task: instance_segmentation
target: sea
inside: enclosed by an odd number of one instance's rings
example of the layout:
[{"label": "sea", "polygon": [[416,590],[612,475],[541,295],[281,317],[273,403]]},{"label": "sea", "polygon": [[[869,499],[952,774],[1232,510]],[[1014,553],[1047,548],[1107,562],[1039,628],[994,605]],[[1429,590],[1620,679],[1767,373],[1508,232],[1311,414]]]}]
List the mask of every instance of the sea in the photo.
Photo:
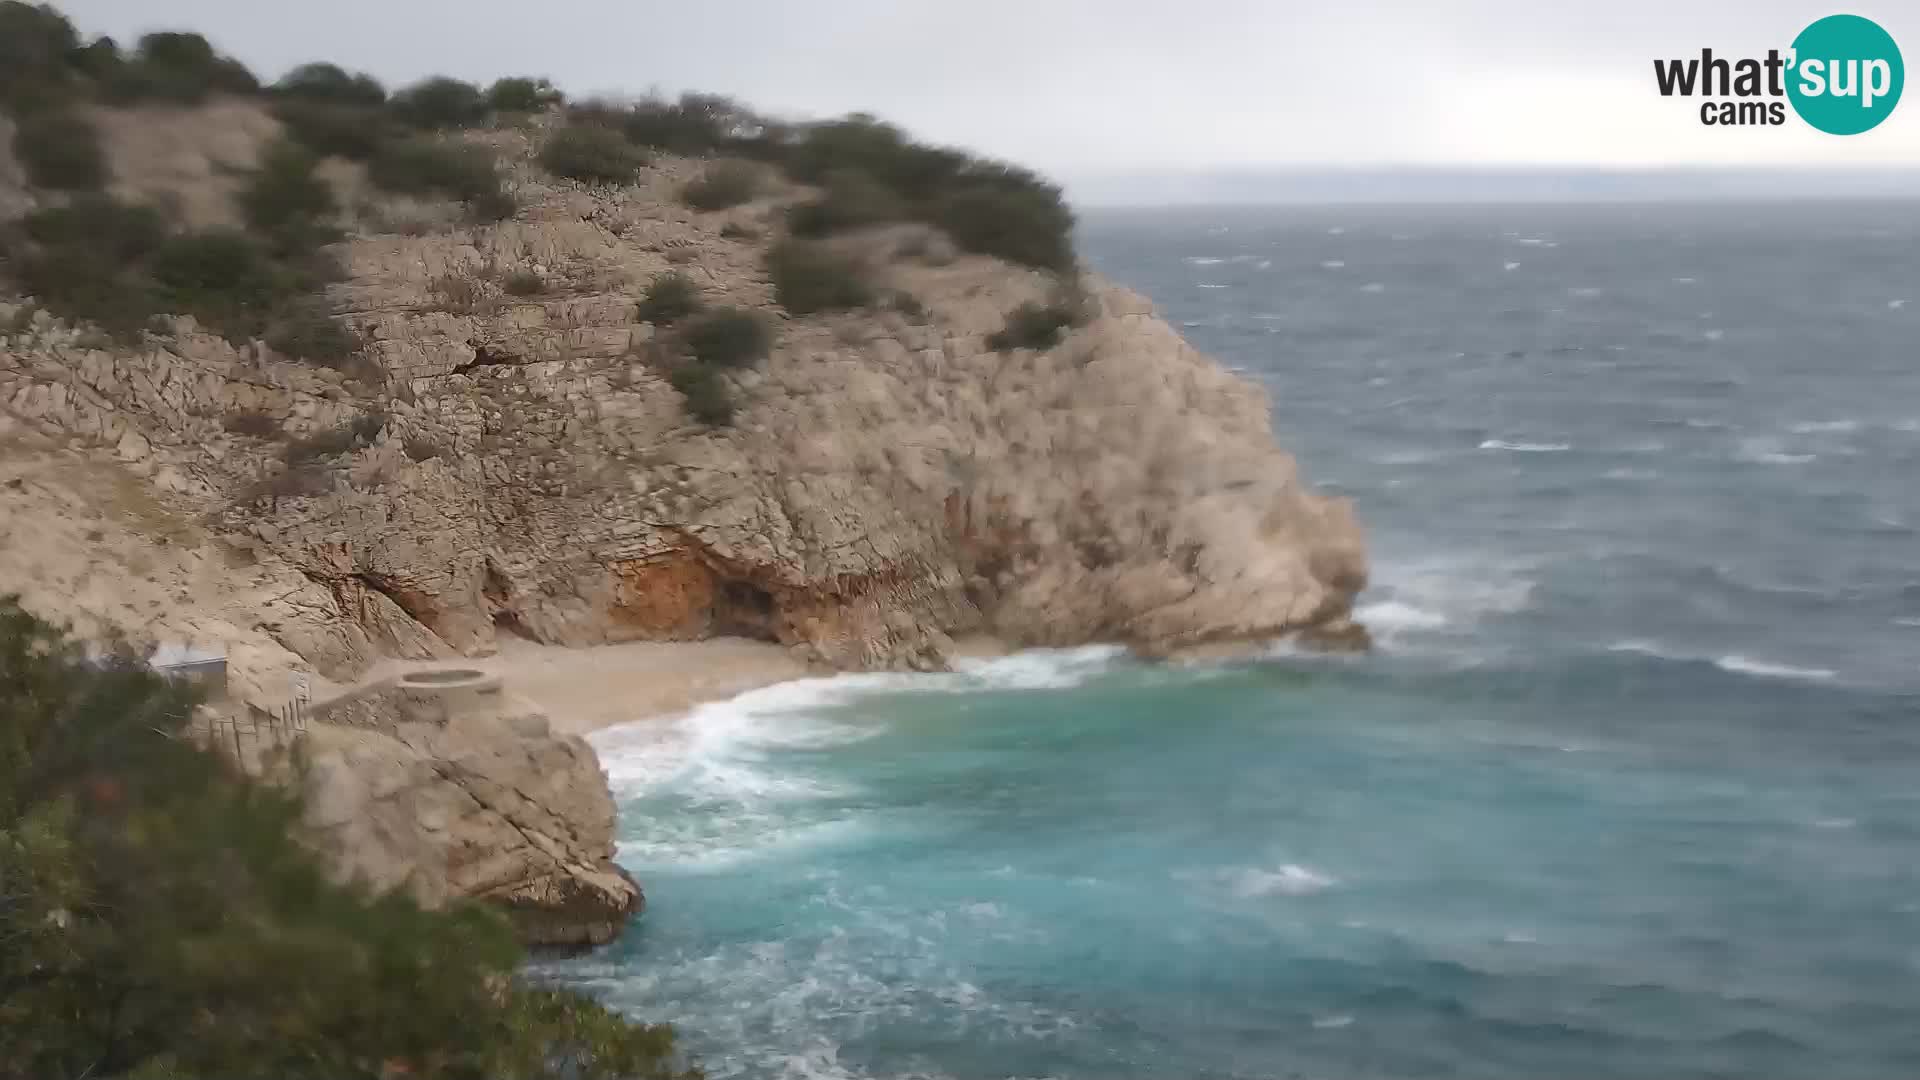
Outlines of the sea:
[{"label": "sea", "polygon": [[1920,1078],[1920,203],[1220,208],[1085,213],[1079,243],[1091,267],[1148,295],[1196,346],[1270,391],[1275,432],[1313,484],[1352,499],[1369,534],[1374,575],[1358,606],[1379,647],[1359,658],[1306,655],[1278,642],[1254,660],[1148,665],[1106,646],[1018,654],[935,675],[854,675],[784,684],[699,708],[675,722],[596,736],[620,805],[620,858],[647,886],[649,908],[612,947],[538,969],[643,1019],[670,1023],[710,1076],[750,1078],[1803,1078]]}]

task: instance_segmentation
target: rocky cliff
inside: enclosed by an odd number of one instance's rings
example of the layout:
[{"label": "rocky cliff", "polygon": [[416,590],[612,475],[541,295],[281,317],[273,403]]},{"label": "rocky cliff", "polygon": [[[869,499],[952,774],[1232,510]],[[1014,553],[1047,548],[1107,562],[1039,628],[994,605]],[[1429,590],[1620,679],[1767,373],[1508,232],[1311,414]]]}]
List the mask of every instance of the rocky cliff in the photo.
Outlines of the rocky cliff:
[{"label": "rocky cliff", "polygon": [[[329,161],[326,174],[347,197],[346,277],[326,299],[366,346],[351,376],[207,333],[185,318],[131,348],[18,303],[0,305],[0,431],[13,447],[0,581],[45,609],[145,634],[233,641],[242,695],[272,701],[271,673],[298,664],[349,681],[383,658],[487,653],[504,634],[562,645],[736,634],[773,640],[833,668],[941,668],[957,634],[987,632],[1017,646],[1119,641],[1151,654],[1297,633],[1333,645],[1365,642],[1349,610],[1367,575],[1363,540],[1346,502],[1315,494],[1274,441],[1264,394],[1194,351],[1136,293],[1081,274],[1086,318],[1044,351],[988,346],[1015,308],[1057,292],[1053,276],[960,251],[927,225],[872,227],[832,238],[889,300],[881,308],[797,317],[776,306],[763,264],[788,207],[812,193],[768,172],[754,201],[715,213],[687,209],[677,196],[702,163],[660,156],[631,185],[591,186],[552,177],[534,162],[544,122],[471,135],[499,152],[520,211],[495,225],[469,226],[431,202],[374,199],[351,164]],[[507,718],[458,733],[364,724],[326,748],[333,778],[315,803],[344,865],[383,884],[412,880],[422,894],[500,895],[557,910],[626,903],[606,875],[605,788],[584,748]],[[768,360],[727,376],[741,405],[730,427],[693,422],[662,361],[664,330],[639,319],[634,298],[669,269],[691,277],[708,303],[754,309],[778,328]],[[223,102],[221,114],[161,109],[138,124],[104,122],[119,192],[174,203],[169,184],[194,189],[201,217],[219,218],[194,175],[224,175],[274,134],[273,119],[247,103]],[[127,135],[167,127],[179,147],[212,123],[222,168],[142,166],[151,140]],[[488,814],[526,836],[541,885],[458,836]],[[497,781],[511,775],[569,779],[526,788]],[[420,840],[414,870],[396,853]]]}]

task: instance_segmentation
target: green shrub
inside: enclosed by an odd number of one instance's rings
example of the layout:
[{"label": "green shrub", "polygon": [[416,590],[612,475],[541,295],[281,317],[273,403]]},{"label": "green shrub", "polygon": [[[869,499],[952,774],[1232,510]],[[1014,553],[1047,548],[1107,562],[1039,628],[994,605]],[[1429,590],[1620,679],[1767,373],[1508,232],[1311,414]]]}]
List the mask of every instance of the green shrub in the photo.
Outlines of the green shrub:
[{"label": "green shrub", "polygon": [[56,314],[71,320],[93,322],[117,337],[133,341],[162,307],[151,281],[98,252],[77,248],[55,248],[30,252],[15,260],[13,270],[23,288]]},{"label": "green shrub", "polygon": [[271,239],[278,249],[289,252],[304,251],[336,239],[338,232],[329,222],[338,209],[332,186],[315,174],[316,157],[301,144],[283,139],[271,145],[263,154],[254,175],[238,197],[249,227]]},{"label": "green shrub", "polygon": [[132,58],[114,66],[112,75],[102,89],[109,101],[121,104],[149,101],[188,105],[199,104],[215,93],[246,95],[259,91],[258,81],[239,61],[218,55],[204,36],[192,33],[160,32],[143,35]]},{"label": "green shrub", "polygon": [[69,77],[68,60],[80,47],[80,38],[71,23],[51,6],[0,1],[0,100],[17,108],[28,99],[36,101],[63,97]]},{"label": "green shrub", "polygon": [[77,112],[63,109],[53,109],[28,114],[17,119],[12,145],[14,153],[24,168],[29,183],[35,187],[71,191],[96,191],[104,186],[108,175],[107,163],[96,131],[92,124]]},{"label": "green shrub", "polygon": [[1061,296],[1044,305],[1030,301],[1022,304],[1009,314],[1003,328],[988,337],[987,346],[998,353],[1021,349],[1046,350],[1056,345],[1065,329],[1083,321],[1080,307],[1074,300]]},{"label": "green shrub", "polygon": [[564,95],[545,78],[507,77],[495,81],[488,90],[486,96],[488,107],[497,113],[523,113],[540,112],[564,100]]},{"label": "green shrub", "polygon": [[687,275],[677,272],[670,272],[656,276],[637,307],[636,314],[639,320],[659,326],[668,325],[699,310],[702,304],[698,287]]},{"label": "green shrub", "polygon": [[[866,176],[900,200],[896,216],[917,218],[944,228],[961,248],[1061,273],[1073,267],[1072,218],[1059,189],[1027,170],[970,156],[960,151],[914,143],[899,129],[863,114],[809,127],[786,155],[786,168],[795,179],[827,185],[836,175],[852,169]],[[796,209],[795,232],[816,234],[844,227],[831,192],[816,205]],[[847,201],[856,213],[869,198]]]},{"label": "green shrub", "polygon": [[402,137],[403,130],[384,108],[377,106],[336,103],[299,99],[277,101],[272,111],[290,136],[317,154],[366,161]]},{"label": "green shrub", "polygon": [[722,161],[708,165],[700,177],[686,185],[682,193],[683,203],[694,209],[704,211],[716,211],[748,202],[754,198],[760,185],[760,171],[758,166],[745,161]]},{"label": "green shrub", "polygon": [[267,345],[282,355],[337,370],[346,368],[360,348],[359,340],[317,300],[289,305],[273,318],[264,336]]},{"label": "green shrub", "polygon": [[445,451],[441,445],[430,439],[418,436],[408,436],[403,443],[403,449],[407,457],[416,464],[441,457]]},{"label": "green shrub", "polygon": [[683,363],[672,370],[669,376],[670,384],[683,395],[688,416],[703,424],[715,427],[731,424],[736,408],[730,387],[719,370],[697,363]]},{"label": "green shrub", "polygon": [[392,94],[390,104],[394,114],[404,122],[417,128],[433,131],[474,127],[484,122],[488,109],[486,98],[476,85],[443,76],[430,78]]},{"label": "green shrub", "polygon": [[498,1077],[519,1080],[697,1080],[697,1072],[676,1069],[671,1030],[633,1024],[584,998],[518,982],[521,954],[502,915],[469,902],[427,912],[402,891],[377,896],[362,885],[336,882],[298,835],[303,808],[297,786],[263,786],[209,751],[195,729],[193,688],[149,672],[122,646],[96,658],[7,599],[0,601],[0,848],[6,858],[0,901],[0,1069],[7,1077]]},{"label": "green shrub", "polygon": [[757,241],[760,237],[758,230],[738,222],[729,222],[722,227],[719,234],[722,238],[746,242]]},{"label": "green shrub", "polygon": [[12,269],[21,286],[57,314],[70,319],[93,322],[119,337],[136,337],[159,307],[152,285],[140,272],[141,265],[165,239],[164,221],[152,208],[121,203],[105,195],[84,195],[65,206],[35,211],[18,224],[18,239],[7,245],[13,250]]},{"label": "green shrub", "polygon": [[166,235],[165,224],[160,214],[150,206],[124,203],[104,195],[83,195],[75,198],[65,206],[42,209],[27,216],[21,223],[21,231],[34,243],[46,248],[65,248],[88,251],[116,264],[136,263],[146,258],[160,246]]},{"label": "green shrub", "polygon": [[700,364],[716,368],[747,368],[766,358],[772,346],[773,335],[765,320],[752,312],[732,307],[717,309],[691,320],[682,331],[681,340],[690,355]]},{"label": "green shrub", "polygon": [[[622,131],[633,143],[683,155],[696,155],[726,148],[739,128],[751,121],[751,114],[736,102],[723,96],[687,93],[674,102],[652,99],[635,104],[619,117]],[[602,115],[610,111],[598,106]]]},{"label": "green shrub", "polygon": [[814,200],[794,207],[788,212],[789,227],[796,235],[815,236],[895,221],[908,215],[908,205],[899,195],[864,172],[856,169],[840,169],[830,173],[823,179],[824,193]]},{"label": "green shrub", "polygon": [[872,301],[873,293],[862,266],[852,258],[839,254],[816,242],[790,239],[777,244],[767,255],[767,269],[773,284],[776,301],[794,315],[863,307]]},{"label": "green shrub", "polygon": [[503,282],[503,288],[510,295],[521,297],[535,296],[545,291],[546,285],[545,280],[537,273],[530,270],[518,270],[507,275]]},{"label": "green shrub", "polygon": [[387,93],[380,83],[370,75],[363,73],[352,75],[338,66],[330,63],[308,63],[295,68],[270,88],[274,96],[288,100],[339,106],[379,108],[387,103]]},{"label": "green shrub", "polygon": [[902,290],[893,290],[886,295],[885,302],[887,307],[902,314],[915,321],[923,321],[927,315],[927,308],[913,293]]},{"label": "green shrub", "polygon": [[416,137],[388,145],[369,164],[368,177],[376,186],[392,192],[419,195],[438,195],[466,202],[477,219],[494,221],[514,213],[513,199],[506,193],[493,153],[480,145]]},{"label": "green shrub", "polygon": [[154,252],[150,272],[157,283],[163,311],[191,314],[199,321],[232,336],[251,337],[261,332],[286,283],[262,247],[253,238],[237,231],[216,229],[170,237]]},{"label": "green shrub", "polygon": [[997,257],[1016,263],[1057,272],[1070,271],[1075,263],[1072,236],[1074,220],[1058,189],[1020,170],[999,167],[979,175],[935,202],[929,220],[943,228],[960,248]]},{"label": "green shrub", "polygon": [[623,183],[631,181],[639,169],[647,163],[647,155],[627,141],[618,131],[592,124],[576,124],[557,130],[550,135],[540,153],[540,164],[555,175],[589,183]]},{"label": "green shrub", "polygon": [[263,410],[244,410],[230,414],[224,418],[222,425],[224,430],[230,433],[264,439],[273,439],[282,435],[282,429],[278,420],[274,415]]}]

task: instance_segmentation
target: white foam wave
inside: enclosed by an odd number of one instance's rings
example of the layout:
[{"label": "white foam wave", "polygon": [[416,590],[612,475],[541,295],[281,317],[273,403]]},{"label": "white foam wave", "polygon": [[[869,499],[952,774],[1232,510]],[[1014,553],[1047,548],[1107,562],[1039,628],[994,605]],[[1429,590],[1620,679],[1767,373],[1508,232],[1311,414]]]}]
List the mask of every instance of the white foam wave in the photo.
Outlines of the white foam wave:
[{"label": "white foam wave", "polygon": [[1320,266],[1324,269],[1334,270],[1343,268],[1347,265],[1345,260],[1326,260],[1321,262]]},{"label": "white foam wave", "polygon": [[1318,1029],[1340,1029],[1351,1025],[1354,1021],[1355,1017],[1345,1014],[1330,1015],[1315,1017],[1311,1022],[1312,1027]]},{"label": "white foam wave", "polygon": [[1336,225],[1327,229],[1327,234],[1336,236],[1344,234],[1347,231],[1345,227]]},{"label": "white foam wave", "polygon": [[1221,289],[1229,287],[1227,284],[1211,284],[1203,283],[1198,285],[1199,288],[1210,289]]},{"label": "white foam wave", "polygon": [[1538,453],[1567,451],[1571,449],[1570,444],[1560,443],[1543,443],[1515,442],[1493,439],[1488,439],[1479,444],[1479,450],[1500,450],[1514,452],[1531,452]]},{"label": "white foam wave", "polygon": [[1887,302],[1887,307],[1892,310],[1898,310],[1906,306],[1907,300],[1903,299],[1894,299]]},{"label": "white foam wave", "polygon": [[1807,421],[1791,424],[1789,431],[1800,434],[1825,433],[1848,433],[1858,431],[1861,423],[1853,419],[1831,421]]},{"label": "white foam wave", "polygon": [[1893,620],[1894,624],[1909,627],[1920,627],[1920,618],[1897,617]]},{"label": "white foam wave", "polygon": [[1737,654],[1730,654],[1718,656],[1670,648],[1656,641],[1630,638],[1607,646],[1607,651],[1630,653],[1669,660],[1694,662],[1709,661],[1716,667],[1726,672],[1764,678],[1810,681],[1826,681],[1836,677],[1838,673],[1830,669],[1803,667],[1758,660]]},{"label": "white foam wave", "polygon": [[1718,329],[1707,329],[1702,335],[1705,340],[1712,342],[1716,342],[1724,339],[1725,331]]},{"label": "white foam wave", "polygon": [[1816,454],[1788,453],[1777,440],[1761,438],[1742,439],[1735,455],[1736,459],[1753,463],[1781,465],[1793,465],[1804,464],[1815,460]]},{"label": "white foam wave", "polygon": [[1810,823],[1815,828],[1830,830],[1842,830],[1855,828],[1858,824],[1856,819],[1844,817],[1834,817],[1817,819]]},{"label": "white foam wave", "polygon": [[1268,259],[1263,259],[1254,264],[1257,269],[1264,270],[1272,268],[1272,261]]},{"label": "white foam wave", "polygon": [[1227,260],[1217,257],[1190,257],[1184,260],[1191,265],[1212,265],[1221,264]]},{"label": "white foam wave", "polygon": [[1738,655],[1730,655],[1714,659],[1715,666],[1730,672],[1764,678],[1823,681],[1835,678],[1837,673],[1830,669],[1800,667],[1757,660]]},{"label": "white foam wave", "polygon": [[1426,610],[1398,601],[1384,601],[1361,606],[1354,612],[1359,621],[1374,632],[1389,635],[1399,632],[1435,629],[1447,625],[1448,619],[1444,615]]},{"label": "white foam wave", "polygon": [[1682,276],[1680,277],[1672,277],[1671,282],[1678,284],[1686,284],[1688,285],[1696,283],[1697,279],[1693,277]]},{"label": "white foam wave", "polygon": [[1517,261],[1505,261],[1503,264],[1503,270],[1508,271],[1512,271],[1519,268],[1522,264]]},{"label": "white foam wave", "polygon": [[1384,283],[1374,282],[1369,282],[1360,287],[1360,291],[1364,293],[1375,294],[1384,292],[1385,288]]},{"label": "white foam wave", "polygon": [[1289,896],[1303,896],[1323,891],[1338,884],[1337,879],[1306,866],[1288,863],[1273,871],[1256,868],[1246,868],[1230,873],[1229,883],[1235,896],[1245,899],[1276,895]]}]

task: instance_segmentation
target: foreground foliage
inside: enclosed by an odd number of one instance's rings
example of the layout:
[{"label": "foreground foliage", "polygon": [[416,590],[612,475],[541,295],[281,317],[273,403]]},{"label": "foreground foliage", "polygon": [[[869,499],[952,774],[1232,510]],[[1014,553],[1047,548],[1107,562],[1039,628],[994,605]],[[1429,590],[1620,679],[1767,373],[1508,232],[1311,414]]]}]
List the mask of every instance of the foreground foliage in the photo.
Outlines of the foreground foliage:
[{"label": "foreground foliage", "polygon": [[0,1077],[39,1080],[90,1077],[340,1078],[393,1076],[525,1080],[698,1077],[675,1066],[671,1030],[633,1024],[582,997],[514,982],[519,953],[502,918],[477,906],[428,913],[401,896],[376,897],[329,882],[311,854],[292,840],[301,808],[286,791],[253,784],[183,737],[194,698],[125,658],[92,661],[54,629],[1,598],[0,602],[0,798]]}]

